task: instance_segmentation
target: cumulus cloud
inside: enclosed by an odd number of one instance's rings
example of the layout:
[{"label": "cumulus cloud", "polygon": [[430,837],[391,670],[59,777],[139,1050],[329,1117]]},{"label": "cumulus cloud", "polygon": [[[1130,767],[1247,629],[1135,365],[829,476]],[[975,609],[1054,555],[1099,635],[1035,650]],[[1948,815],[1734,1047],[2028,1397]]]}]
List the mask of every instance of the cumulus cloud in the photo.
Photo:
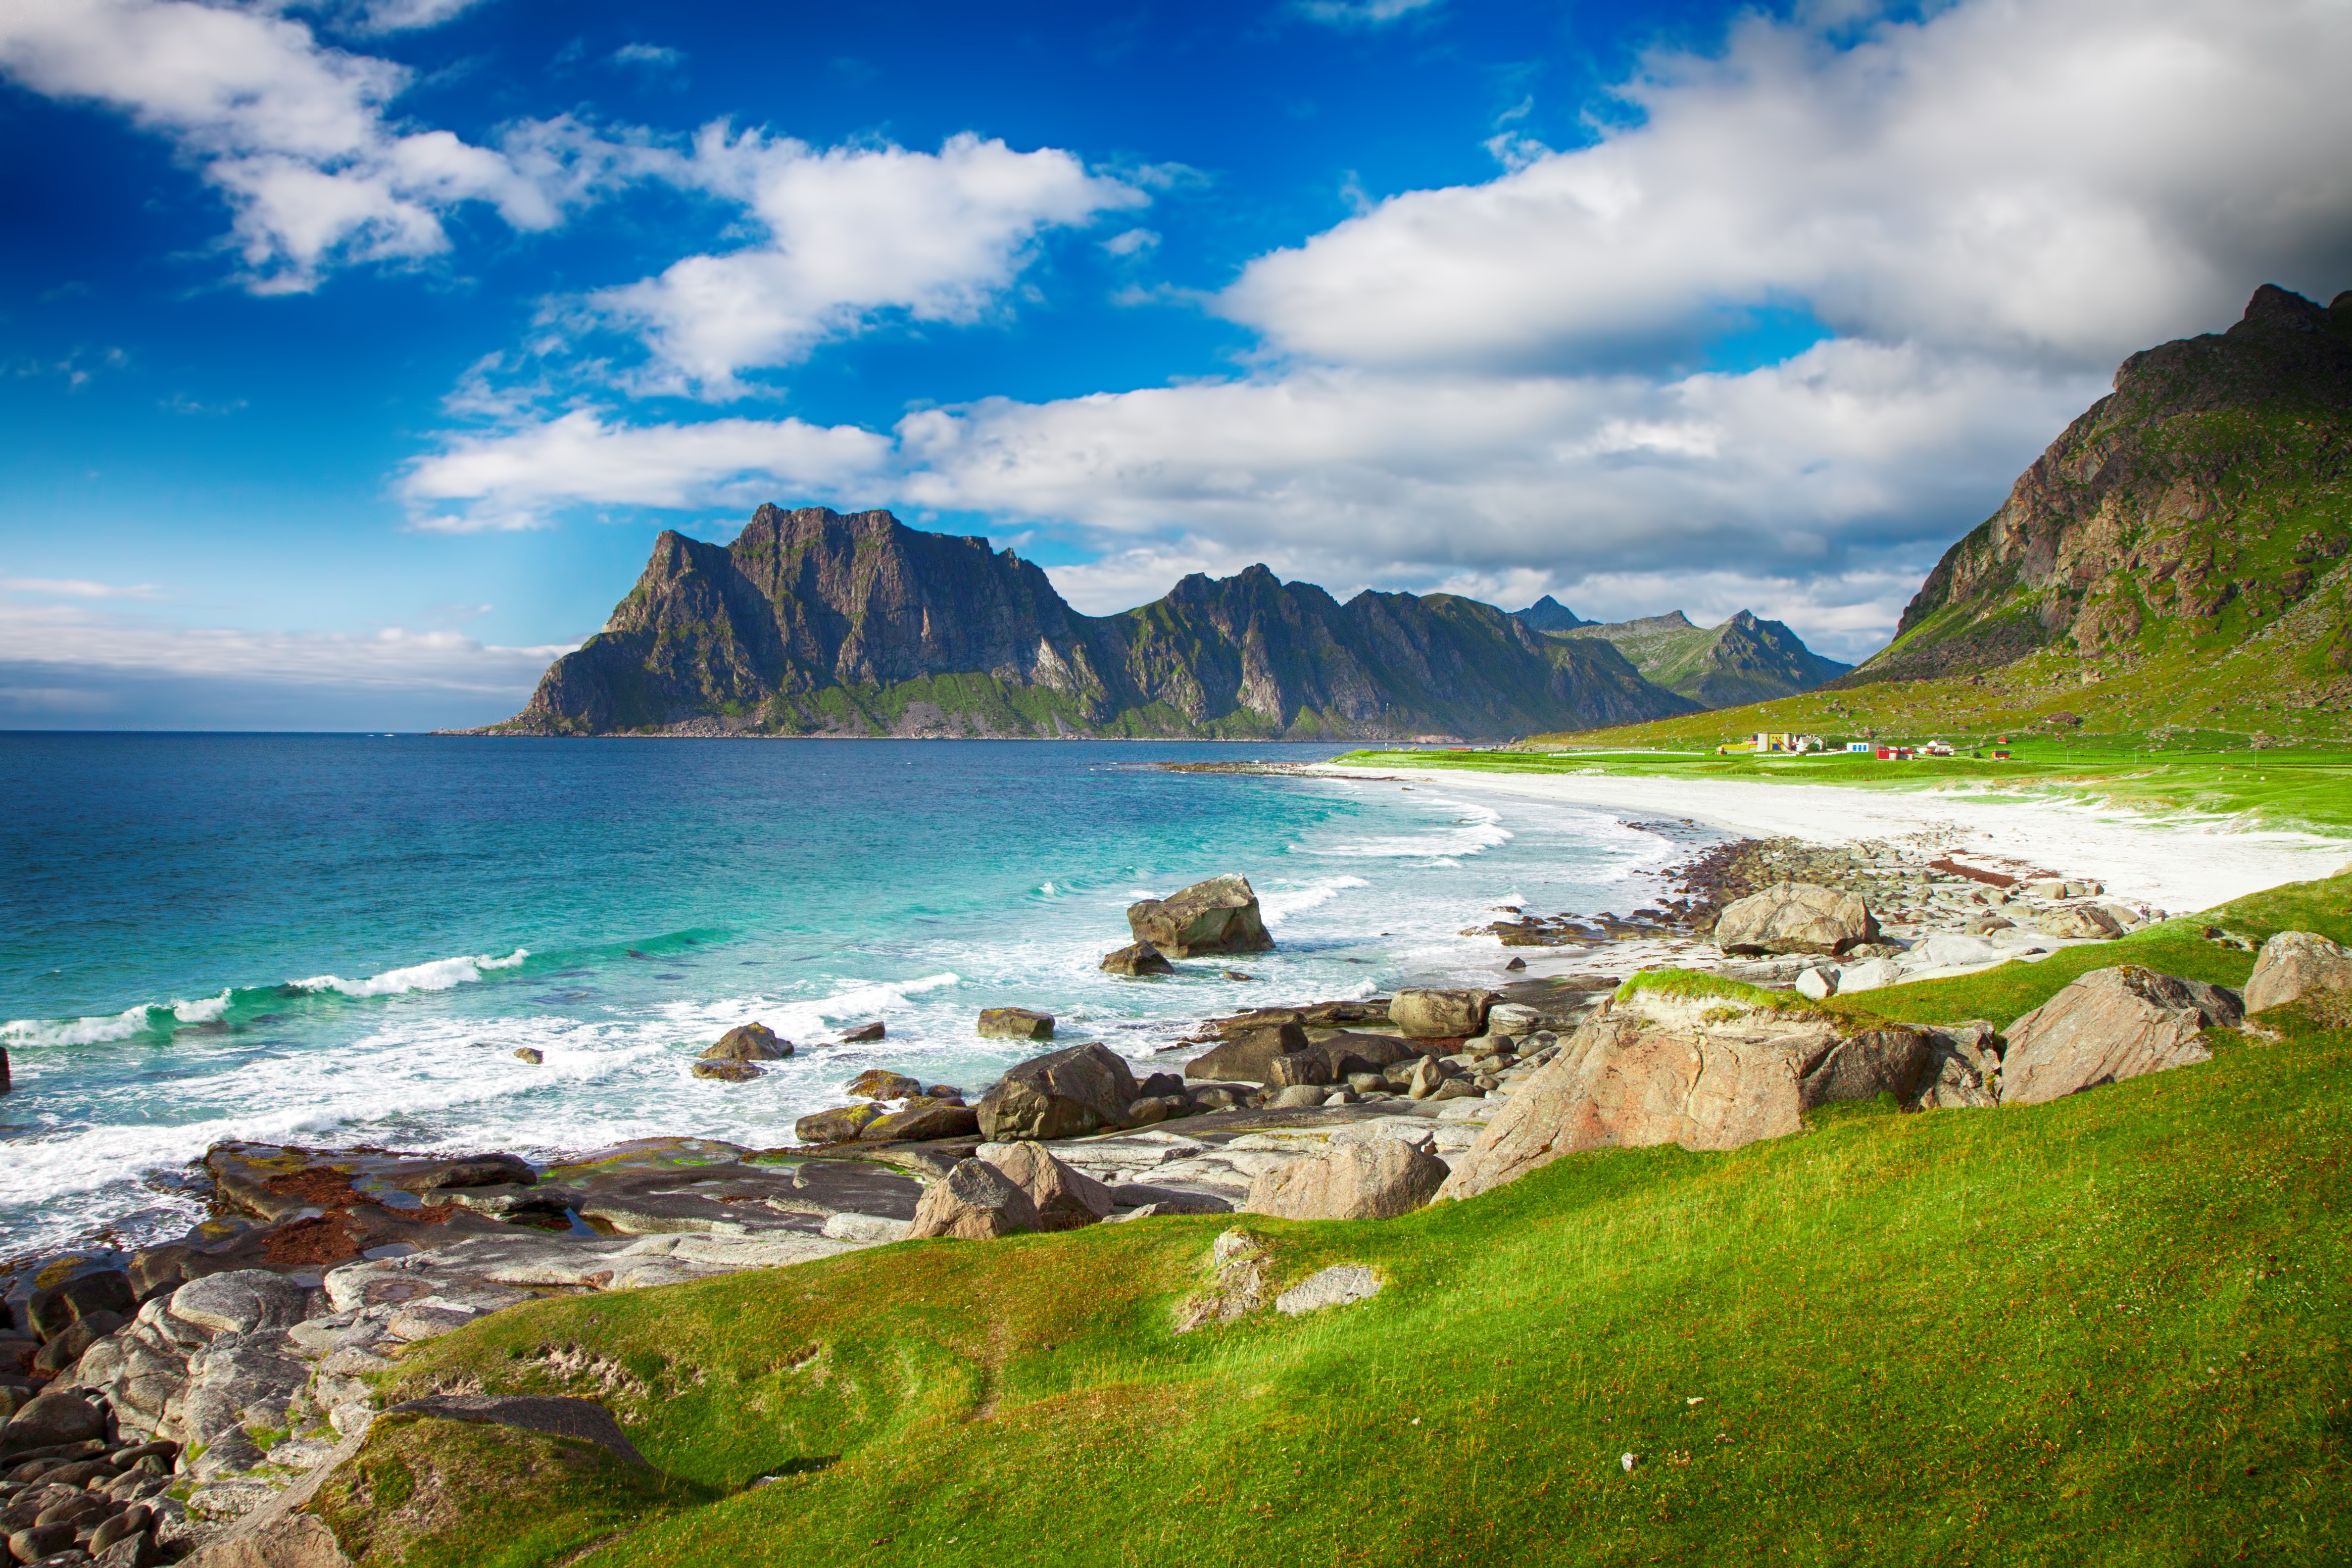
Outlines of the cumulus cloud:
[{"label": "cumulus cloud", "polygon": [[[2198,0],[1961,0],[1904,21],[1853,5],[1742,18],[1717,53],[1657,55],[1621,90],[1632,113],[1572,152],[1508,141],[1504,173],[1485,184],[1404,194],[1247,268],[1215,307],[1264,334],[1250,374],[1031,404],[1000,398],[910,414],[887,436],[835,430],[812,449],[794,423],[728,421],[725,439],[703,448],[691,424],[639,426],[601,413],[572,431],[618,467],[610,482],[572,461],[551,422],[528,419],[451,447],[411,473],[411,496],[497,513],[664,493],[698,507],[720,498],[829,499],[994,515],[1012,528],[1049,527],[1099,558],[1054,574],[1081,608],[1104,611],[1153,596],[1185,569],[1228,570],[1255,559],[1329,586],[1451,587],[1522,603],[1551,590],[1591,616],[1756,608],[1852,658],[1881,641],[1936,554],[1995,507],[2016,472],[2095,395],[2124,354],[2167,338],[2225,326],[2257,283],[2274,279],[2326,298],[2352,276],[2352,187],[2338,169],[2352,110],[2336,79],[2352,51],[2352,7],[2308,0],[2256,8]],[[790,250],[782,242],[652,280],[626,297],[677,376],[709,389],[874,308],[848,292],[781,282],[718,286]],[[1832,335],[1779,363],[1738,372],[1696,370],[1706,344],[1759,310],[1822,322]]]},{"label": "cumulus cloud", "polygon": [[2331,289],[2352,261],[2352,184],[2342,177],[2341,149],[2352,141],[2352,98],[2340,88],[2352,51],[2352,9],[2330,0],[2247,5],[2207,0],[1964,0],[1916,21],[1878,20],[1855,36],[1843,16],[1745,17],[1718,54],[1659,54],[1619,90],[1636,123],[1600,132],[1592,146],[1554,153],[1525,142],[1504,149],[1528,161],[1491,183],[1402,194],[1298,247],[1259,258],[1224,295],[1221,309],[1288,353],[1325,362],[1397,367],[1513,368],[1685,357],[1745,308],[1801,304],[1839,333],[2094,369],[2187,326],[2223,325],[2260,280]]},{"label": "cumulus cloud", "polygon": [[739,371],[794,363],[824,337],[852,331],[881,311],[898,311],[916,321],[970,322],[995,302],[1025,266],[1043,230],[1087,222],[1099,213],[1143,205],[1150,198],[1128,182],[1090,174],[1076,157],[1055,148],[1017,153],[1002,141],[960,133],[932,154],[892,146],[823,148],[716,124],[698,134],[693,156],[669,177],[742,203],[765,230],[761,243],[740,251],[685,258],[654,278],[596,294],[589,303],[604,320],[642,335],[656,363],[652,390],[694,390],[713,398],[740,395]]},{"label": "cumulus cloud", "polygon": [[463,532],[542,527],[555,511],[576,505],[679,509],[739,499],[763,486],[787,481],[803,490],[830,495],[880,468],[887,459],[888,439],[854,426],[821,426],[793,420],[719,419],[682,425],[622,426],[585,408],[490,434],[459,437],[413,465],[400,485],[404,497],[417,512],[416,527],[432,531]]},{"label": "cumulus cloud", "polygon": [[[322,45],[305,23],[265,11],[182,0],[12,0],[0,9],[0,71],[46,97],[102,103],[173,142],[227,198],[249,288],[262,293],[309,290],[333,262],[417,258],[447,248],[440,216],[464,202],[488,202],[519,229],[546,229],[620,153],[570,120],[519,126],[499,150],[471,144],[446,131],[401,129],[385,111],[410,79],[401,65]],[[420,0],[383,10],[420,26],[455,13],[445,0]]]}]

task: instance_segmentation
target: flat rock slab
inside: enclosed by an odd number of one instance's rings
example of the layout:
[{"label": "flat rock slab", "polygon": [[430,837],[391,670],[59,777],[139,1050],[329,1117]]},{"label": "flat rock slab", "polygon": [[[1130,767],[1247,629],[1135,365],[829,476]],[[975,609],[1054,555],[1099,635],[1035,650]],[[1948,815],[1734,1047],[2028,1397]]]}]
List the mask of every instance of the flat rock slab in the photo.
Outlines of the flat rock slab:
[{"label": "flat rock slab", "polygon": [[1328,1307],[1344,1305],[1373,1296],[1381,1289],[1381,1281],[1370,1268],[1360,1266],[1333,1266],[1319,1271],[1276,1298],[1276,1311],[1286,1316],[1296,1316]]}]

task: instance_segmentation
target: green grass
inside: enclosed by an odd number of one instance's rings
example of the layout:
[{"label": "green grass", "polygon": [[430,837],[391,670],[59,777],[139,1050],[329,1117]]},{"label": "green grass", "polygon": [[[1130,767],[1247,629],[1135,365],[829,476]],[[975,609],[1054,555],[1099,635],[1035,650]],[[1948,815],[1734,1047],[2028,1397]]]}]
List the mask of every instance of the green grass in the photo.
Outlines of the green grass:
[{"label": "green grass", "polygon": [[1883,762],[1842,752],[1774,757],[1720,755],[1663,737],[1649,747],[1618,746],[1567,749],[1566,742],[1528,742],[1515,750],[1357,751],[1334,760],[1344,765],[1387,768],[1450,768],[1525,774],[1597,772],[1634,776],[1815,784],[1872,788],[1981,790],[2007,795],[2086,797],[2114,805],[2157,814],[2187,813],[2242,817],[2262,826],[2352,835],[2352,751],[2311,749],[2246,752],[2155,751],[2126,737],[2073,739],[2016,737],[2009,763],[1969,757]]},{"label": "green grass", "polygon": [[[1267,1564],[1750,1563],[2123,1564],[2351,1559],[2352,1285],[2345,1160],[2352,1151],[2352,1030],[2293,1010],[2265,1015],[2278,1040],[2221,1035],[2213,1061],[2031,1108],[1898,1115],[1889,1101],[1835,1108],[1802,1134],[1716,1155],[1667,1148],[1577,1154],[1483,1197],[1380,1224],[1239,1220],[1266,1243],[1278,1287],[1333,1262],[1369,1264],[1386,1282],[1375,1300],[1293,1321],[1266,1312],[1178,1338],[1169,1323],[1231,1217],[1172,1218],[989,1243],[921,1242],[671,1289],[552,1300],[505,1312],[410,1352],[385,1381],[395,1396],[450,1384],[595,1395],[611,1404],[672,1489],[635,1500],[637,1526],[578,1561],[585,1564]],[[2247,958],[2175,926],[1982,976],[1869,994],[1884,1016],[1993,1016],[2036,1003],[2098,958],[2241,975]],[[530,1493],[564,1544],[524,1550],[506,1505],[388,1543],[364,1563],[564,1562],[617,1505],[607,1479],[566,1479],[541,1468]],[[2289,923],[2352,936],[2352,879],[2258,894],[2211,917],[2253,936]]]}]

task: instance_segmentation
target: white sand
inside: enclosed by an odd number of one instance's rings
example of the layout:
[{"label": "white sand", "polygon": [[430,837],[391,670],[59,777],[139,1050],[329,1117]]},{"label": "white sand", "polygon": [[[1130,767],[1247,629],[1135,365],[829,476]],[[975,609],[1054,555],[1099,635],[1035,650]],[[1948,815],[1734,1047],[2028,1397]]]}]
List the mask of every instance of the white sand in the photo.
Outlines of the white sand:
[{"label": "white sand", "polygon": [[2112,896],[2157,906],[2175,913],[2200,910],[2277,884],[2329,877],[2352,859],[2352,841],[2313,834],[2249,829],[2223,818],[2145,816],[2079,802],[2006,798],[1979,792],[1869,790],[1815,784],[1613,775],[1599,773],[1503,774],[1467,770],[1418,768],[1400,773],[1326,765],[1314,771],[1360,777],[1442,778],[1448,787],[1603,808],[1634,820],[1686,818],[1747,837],[1789,837],[1825,845],[1879,839],[1958,856],[1968,863],[2004,869],[2034,868],[2069,877],[2099,879]]}]

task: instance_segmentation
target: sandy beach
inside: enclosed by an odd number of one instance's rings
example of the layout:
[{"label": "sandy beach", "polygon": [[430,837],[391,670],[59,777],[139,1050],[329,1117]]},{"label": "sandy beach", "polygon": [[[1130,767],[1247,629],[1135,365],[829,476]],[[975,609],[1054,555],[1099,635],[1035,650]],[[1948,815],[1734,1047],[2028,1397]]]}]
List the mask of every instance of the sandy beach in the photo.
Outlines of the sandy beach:
[{"label": "sandy beach", "polygon": [[1411,775],[1326,764],[1309,771],[1356,777],[1441,782],[1448,788],[1603,808],[1636,818],[1686,818],[1748,837],[1787,837],[1824,845],[1878,839],[1919,846],[1989,866],[2016,866],[2103,880],[2111,895],[2181,913],[2202,910],[2280,883],[2329,877],[2352,859],[2352,841],[2316,834],[2248,828],[2228,818],[2143,815],[2078,801],[2014,798],[1973,790],[1895,791],[1748,781],[1676,780],[1606,773],[1506,774],[1463,769],[1413,769]]}]

